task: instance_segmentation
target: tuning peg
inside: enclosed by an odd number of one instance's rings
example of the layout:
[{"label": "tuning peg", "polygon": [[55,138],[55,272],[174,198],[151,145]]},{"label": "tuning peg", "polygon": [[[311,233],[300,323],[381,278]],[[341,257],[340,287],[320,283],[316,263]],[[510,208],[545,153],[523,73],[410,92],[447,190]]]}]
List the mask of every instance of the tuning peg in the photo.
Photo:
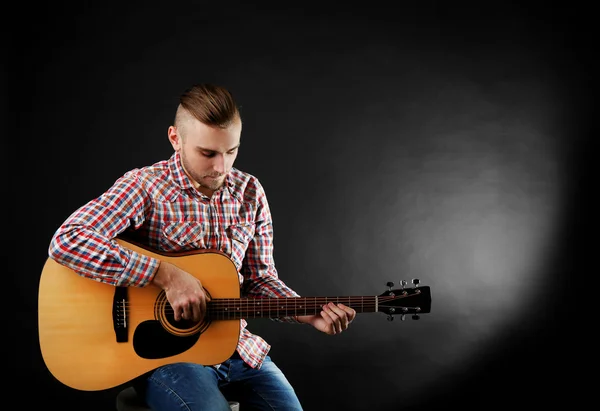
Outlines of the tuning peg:
[{"label": "tuning peg", "polygon": [[393,321],[394,317],[392,315],[388,315],[387,318],[388,321]]},{"label": "tuning peg", "polygon": [[401,289],[404,289],[407,283],[407,281],[405,280],[401,280],[400,283]]},{"label": "tuning peg", "polygon": [[420,318],[421,317],[417,314],[413,314],[415,315],[412,315],[412,319],[415,320],[419,320]]},{"label": "tuning peg", "polygon": [[393,286],[394,286],[394,283],[390,281],[391,282],[387,282],[386,286],[387,285],[389,289],[389,291],[391,291]]},{"label": "tuning peg", "polygon": [[400,318],[402,320],[400,321],[405,321],[405,314],[402,314]]},{"label": "tuning peg", "polygon": [[420,283],[420,280],[415,278],[415,279],[412,280],[412,282],[414,286],[414,288],[417,288]]}]

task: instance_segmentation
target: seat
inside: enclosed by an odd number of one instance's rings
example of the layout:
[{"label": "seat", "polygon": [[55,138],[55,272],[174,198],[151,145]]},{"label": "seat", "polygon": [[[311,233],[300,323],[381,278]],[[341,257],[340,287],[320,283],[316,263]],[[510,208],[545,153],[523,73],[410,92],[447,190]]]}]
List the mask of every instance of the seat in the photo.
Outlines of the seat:
[{"label": "seat", "polygon": [[137,394],[133,387],[129,387],[122,390],[117,394],[116,401],[116,407],[117,411],[152,411]]},{"label": "seat", "polygon": [[[138,397],[136,392],[133,387],[127,387],[122,390],[117,394],[116,401],[116,407],[117,411],[151,411],[151,409]],[[240,407],[239,403],[234,401],[229,401],[229,404],[232,411],[239,411]]]}]

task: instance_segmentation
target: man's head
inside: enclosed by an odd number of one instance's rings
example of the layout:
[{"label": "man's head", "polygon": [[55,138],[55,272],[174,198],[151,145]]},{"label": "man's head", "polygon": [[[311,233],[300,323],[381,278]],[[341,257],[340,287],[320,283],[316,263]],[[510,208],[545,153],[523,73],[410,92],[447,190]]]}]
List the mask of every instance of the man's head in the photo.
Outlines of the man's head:
[{"label": "man's head", "polygon": [[180,153],[183,168],[198,188],[202,191],[209,194],[221,187],[227,174],[231,169],[237,156],[241,133],[242,124],[238,107],[229,91],[221,87],[208,84],[200,84],[193,86],[182,94],[173,125],[168,128],[168,137],[175,151]]}]

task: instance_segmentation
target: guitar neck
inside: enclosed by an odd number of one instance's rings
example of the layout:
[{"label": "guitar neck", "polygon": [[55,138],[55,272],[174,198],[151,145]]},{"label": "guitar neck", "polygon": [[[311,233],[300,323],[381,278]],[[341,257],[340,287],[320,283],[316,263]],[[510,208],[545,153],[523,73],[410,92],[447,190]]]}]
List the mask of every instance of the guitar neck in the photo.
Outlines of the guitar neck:
[{"label": "guitar neck", "polygon": [[329,302],[340,303],[352,308],[358,313],[373,312],[377,312],[378,296],[336,296],[334,297],[295,297],[273,298],[250,298],[214,299],[209,302],[207,308],[207,314],[211,319],[218,320],[250,318],[275,318],[291,316],[314,315],[320,312],[323,306]]}]

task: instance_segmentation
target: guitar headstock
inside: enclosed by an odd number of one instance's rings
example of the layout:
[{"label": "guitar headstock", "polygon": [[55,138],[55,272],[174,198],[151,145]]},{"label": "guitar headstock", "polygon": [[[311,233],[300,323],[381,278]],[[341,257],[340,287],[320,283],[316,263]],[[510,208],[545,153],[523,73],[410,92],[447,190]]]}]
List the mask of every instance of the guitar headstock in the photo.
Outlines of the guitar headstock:
[{"label": "guitar headstock", "polygon": [[401,320],[405,320],[405,314],[412,314],[412,320],[419,320],[420,314],[429,313],[431,308],[431,296],[430,287],[426,286],[421,286],[419,279],[412,279],[412,287],[406,287],[407,283],[404,279],[400,283],[401,288],[397,289],[392,289],[394,282],[387,282],[388,290],[378,296],[378,311],[388,314],[388,320],[391,321],[394,319],[394,315],[400,315]]}]

